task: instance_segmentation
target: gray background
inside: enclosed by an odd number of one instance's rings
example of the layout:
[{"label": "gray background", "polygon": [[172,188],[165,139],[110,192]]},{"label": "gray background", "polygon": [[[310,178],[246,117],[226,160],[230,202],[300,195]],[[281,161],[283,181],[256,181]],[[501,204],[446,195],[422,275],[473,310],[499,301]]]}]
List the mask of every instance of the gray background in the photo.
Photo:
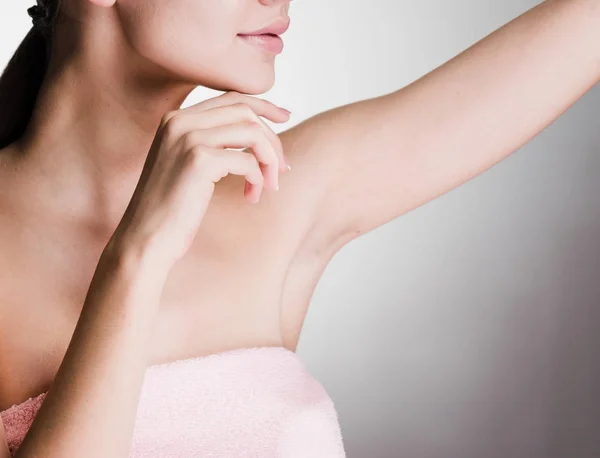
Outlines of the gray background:
[{"label": "gray background", "polygon": [[[338,408],[348,457],[467,458],[600,458],[600,275],[600,92],[596,86],[552,125],[503,162],[460,187],[347,245],[332,260],[315,292],[297,352],[325,387]],[[291,7],[292,26],[284,37],[286,50],[277,59],[277,83],[264,97],[294,112],[285,129],[324,109],[400,89],[539,2],[524,0],[325,0],[295,0]],[[33,2],[13,1],[0,5],[0,63],[3,67],[30,26],[25,9]],[[199,87],[184,106],[218,94]]]}]

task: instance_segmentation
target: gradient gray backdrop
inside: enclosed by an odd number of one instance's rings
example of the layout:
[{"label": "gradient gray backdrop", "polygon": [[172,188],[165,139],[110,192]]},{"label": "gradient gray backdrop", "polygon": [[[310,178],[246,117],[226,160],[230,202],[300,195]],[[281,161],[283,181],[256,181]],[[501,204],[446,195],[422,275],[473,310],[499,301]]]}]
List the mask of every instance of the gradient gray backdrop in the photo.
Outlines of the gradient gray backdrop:
[{"label": "gradient gray backdrop", "polygon": [[[332,261],[315,292],[298,350],[313,375],[322,382],[338,407],[348,458],[600,458],[600,152],[600,93],[597,86],[552,125],[508,159],[464,185],[345,246]],[[326,108],[400,89],[539,2],[526,0],[295,0],[291,6],[292,27],[284,36],[285,52],[277,58],[277,82],[264,97],[294,112],[288,126],[271,125],[279,132]],[[33,1],[3,1],[0,7],[0,63],[3,67],[31,24],[25,10]],[[219,93],[200,88],[184,103],[184,107]]]}]

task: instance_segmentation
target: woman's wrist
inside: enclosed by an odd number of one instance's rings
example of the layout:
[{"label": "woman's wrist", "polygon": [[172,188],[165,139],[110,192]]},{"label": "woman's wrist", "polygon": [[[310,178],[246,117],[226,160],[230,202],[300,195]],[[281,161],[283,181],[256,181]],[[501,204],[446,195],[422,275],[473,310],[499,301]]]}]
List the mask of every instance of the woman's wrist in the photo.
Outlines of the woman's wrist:
[{"label": "woman's wrist", "polygon": [[140,237],[133,235],[122,233],[117,229],[107,244],[100,259],[104,259],[108,266],[110,265],[126,274],[136,274],[139,272],[155,273],[153,274],[166,276],[172,266],[167,263],[161,261],[152,248],[152,244]]},{"label": "woman's wrist", "polygon": [[158,301],[160,294],[168,276],[171,266],[160,260],[146,244],[138,243],[128,239],[115,237],[108,242],[100,258],[95,275],[106,281],[117,279],[119,283],[125,282],[132,291],[137,291],[143,295],[149,294],[148,299]]}]

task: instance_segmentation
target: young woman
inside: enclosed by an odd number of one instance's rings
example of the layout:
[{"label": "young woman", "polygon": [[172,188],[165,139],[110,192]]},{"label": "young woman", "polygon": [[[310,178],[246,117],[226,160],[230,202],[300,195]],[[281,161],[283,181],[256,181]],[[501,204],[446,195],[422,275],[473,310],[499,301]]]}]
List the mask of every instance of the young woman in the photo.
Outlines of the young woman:
[{"label": "young woman", "polygon": [[[547,0],[426,75],[398,91],[327,110],[276,136],[262,118],[281,124],[290,118],[287,111],[257,96],[273,86],[275,56],[282,51],[279,36],[289,27],[289,0],[42,0],[28,10],[35,24],[8,65],[0,81],[0,439],[0,457],[280,457],[328,457],[345,456],[335,408],[320,384],[307,373],[295,350],[312,292],[329,260],[344,244],[457,186],[500,161],[546,127],[600,79],[600,4],[594,0]],[[181,110],[180,105],[197,85],[223,90],[224,94]]]}]

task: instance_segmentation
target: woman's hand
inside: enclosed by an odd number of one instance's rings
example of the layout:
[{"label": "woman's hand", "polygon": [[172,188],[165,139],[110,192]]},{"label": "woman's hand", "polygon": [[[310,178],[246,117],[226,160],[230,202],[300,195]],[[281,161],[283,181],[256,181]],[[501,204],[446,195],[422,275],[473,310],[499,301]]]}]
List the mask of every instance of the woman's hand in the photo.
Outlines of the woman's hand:
[{"label": "woman's hand", "polygon": [[[187,252],[195,236],[213,194],[215,183],[228,174],[243,175],[246,179],[244,195],[252,204],[258,202],[265,185],[278,190],[279,172],[287,170],[287,164],[279,137],[259,117],[263,116],[274,122],[286,122],[290,113],[267,101],[234,92],[229,92],[184,109],[168,112],[163,116],[142,171],[140,179],[122,219],[109,244],[120,247],[131,244],[146,253],[150,251],[169,267]],[[230,150],[226,148],[248,148],[251,152]]]}]

